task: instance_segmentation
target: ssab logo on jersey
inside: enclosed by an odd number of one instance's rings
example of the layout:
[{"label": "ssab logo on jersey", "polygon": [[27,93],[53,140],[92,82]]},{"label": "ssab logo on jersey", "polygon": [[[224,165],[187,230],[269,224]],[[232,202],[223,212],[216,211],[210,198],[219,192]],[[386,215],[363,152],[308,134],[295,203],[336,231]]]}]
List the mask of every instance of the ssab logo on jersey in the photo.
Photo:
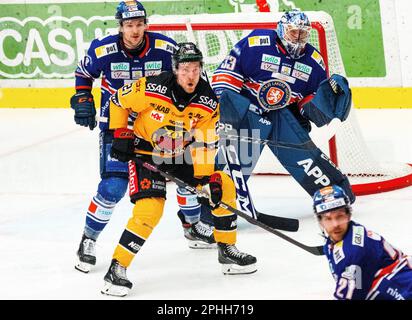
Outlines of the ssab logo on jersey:
[{"label": "ssab logo on jersey", "polygon": [[273,79],[265,82],[260,87],[257,93],[257,98],[259,103],[262,108],[268,111],[281,109],[285,107],[289,104],[291,97],[291,90],[289,85],[281,80],[277,80]]}]

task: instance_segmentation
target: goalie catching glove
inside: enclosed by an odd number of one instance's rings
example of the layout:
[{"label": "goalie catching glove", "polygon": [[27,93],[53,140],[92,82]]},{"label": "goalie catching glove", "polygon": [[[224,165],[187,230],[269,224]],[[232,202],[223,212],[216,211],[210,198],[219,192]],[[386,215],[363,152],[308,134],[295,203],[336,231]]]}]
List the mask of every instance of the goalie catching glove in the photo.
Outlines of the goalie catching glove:
[{"label": "goalie catching glove", "polygon": [[203,205],[211,206],[212,209],[216,209],[219,205],[220,201],[221,201],[223,192],[222,189],[222,179],[219,173],[215,173],[210,176],[209,182],[201,187],[201,191],[203,192],[203,195],[198,195],[198,202]]},{"label": "goalie catching glove", "polygon": [[110,153],[111,157],[120,160],[118,161],[126,162],[130,160],[134,159],[135,155],[134,151],[135,147],[135,136],[133,131],[129,129],[125,128],[119,128],[114,131],[114,137]]},{"label": "goalie catching glove", "polygon": [[321,82],[315,96],[311,95],[302,100],[299,104],[301,112],[304,115],[318,127],[322,127],[323,125],[328,124],[335,118],[345,121],[349,114],[352,101],[352,97],[348,82],[346,78],[337,74],[333,74],[330,78]]},{"label": "goalie catching glove", "polygon": [[82,90],[77,92],[72,97],[70,101],[71,107],[75,112],[74,119],[76,124],[86,127],[89,127],[91,131],[97,126],[97,122],[95,117],[96,115],[96,111],[93,96],[91,92],[86,90]]}]

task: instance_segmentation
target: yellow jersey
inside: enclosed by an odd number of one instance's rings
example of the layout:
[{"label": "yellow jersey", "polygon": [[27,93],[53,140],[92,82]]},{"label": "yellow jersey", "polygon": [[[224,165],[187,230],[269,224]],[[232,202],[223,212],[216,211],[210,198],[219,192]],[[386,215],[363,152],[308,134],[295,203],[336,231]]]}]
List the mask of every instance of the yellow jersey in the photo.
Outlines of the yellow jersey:
[{"label": "yellow jersey", "polygon": [[109,125],[110,129],[127,128],[129,114],[133,114],[137,117],[133,125],[133,129],[136,136],[136,153],[166,158],[181,156],[190,145],[195,177],[210,176],[214,171],[214,165],[217,145],[219,138],[217,132],[219,120],[219,103],[209,83],[201,78],[193,94],[181,94],[183,89],[178,86],[175,76],[172,72],[164,72],[156,76],[144,77],[131,84],[126,85],[119,89],[110,99],[110,120]]}]

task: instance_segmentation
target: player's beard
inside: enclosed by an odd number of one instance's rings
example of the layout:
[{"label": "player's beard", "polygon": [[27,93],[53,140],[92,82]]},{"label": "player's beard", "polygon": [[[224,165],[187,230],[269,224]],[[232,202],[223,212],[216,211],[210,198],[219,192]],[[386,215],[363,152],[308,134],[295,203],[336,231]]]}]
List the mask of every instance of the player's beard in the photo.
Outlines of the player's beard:
[{"label": "player's beard", "polygon": [[336,227],[328,233],[330,237],[335,243],[341,241],[344,237],[346,233],[347,229],[347,226],[346,228],[342,226],[338,226]]}]

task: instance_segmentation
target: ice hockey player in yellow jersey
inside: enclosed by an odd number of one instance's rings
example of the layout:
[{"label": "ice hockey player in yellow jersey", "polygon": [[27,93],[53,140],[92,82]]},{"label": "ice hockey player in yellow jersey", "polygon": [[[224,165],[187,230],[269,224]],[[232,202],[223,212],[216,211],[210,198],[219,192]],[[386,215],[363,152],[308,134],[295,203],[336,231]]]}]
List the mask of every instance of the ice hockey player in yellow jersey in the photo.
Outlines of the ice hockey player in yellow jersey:
[{"label": "ice hockey player in yellow jersey", "polygon": [[[164,72],[156,76],[143,77],[133,84],[123,86],[112,96],[110,106],[110,128],[115,130],[111,152],[111,156],[121,161],[129,161],[129,191],[131,200],[134,205],[133,212],[114,252],[112,262],[104,278],[105,282],[102,293],[117,296],[126,296],[133,285],[126,276],[126,270],[159,221],[163,213],[166,195],[166,183],[164,177],[138,165],[133,159],[139,157],[156,165],[163,170],[204,191],[209,198],[199,198],[200,203],[211,206],[215,226],[214,237],[218,246],[218,259],[224,274],[241,274],[256,272],[256,258],[246,253],[241,252],[235,247],[237,215],[218,206],[220,200],[236,208],[236,193],[234,184],[230,177],[221,171],[215,171],[215,157],[218,140],[219,103],[208,82],[202,78],[203,57],[201,51],[192,43],[180,43],[172,57],[173,72]],[[128,128],[128,114],[133,112],[136,117],[132,130]]]}]

